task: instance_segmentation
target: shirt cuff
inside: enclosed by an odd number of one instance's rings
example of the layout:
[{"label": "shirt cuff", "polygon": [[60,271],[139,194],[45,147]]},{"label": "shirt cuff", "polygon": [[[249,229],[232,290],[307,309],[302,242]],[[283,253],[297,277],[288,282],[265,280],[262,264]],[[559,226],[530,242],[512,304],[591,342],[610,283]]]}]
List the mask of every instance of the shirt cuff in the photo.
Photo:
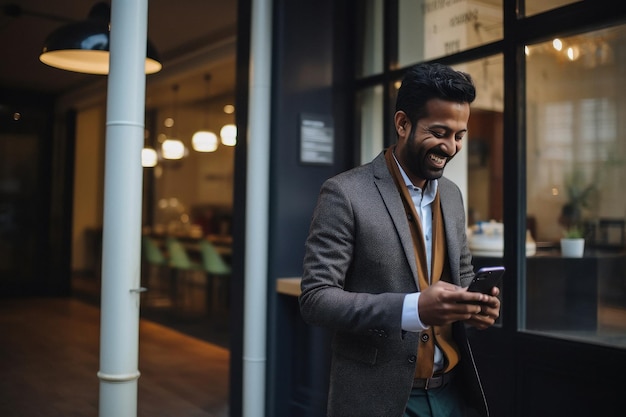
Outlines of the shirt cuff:
[{"label": "shirt cuff", "polygon": [[419,317],[418,306],[418,302],[420,294],[419,291],[415,293],[411,293],[406,295],[404,299],[403,305],[402,320],[401,326],[403,330],[413,332],[418,332],[423,330],[428,329],[429,326],[423,324]]}]

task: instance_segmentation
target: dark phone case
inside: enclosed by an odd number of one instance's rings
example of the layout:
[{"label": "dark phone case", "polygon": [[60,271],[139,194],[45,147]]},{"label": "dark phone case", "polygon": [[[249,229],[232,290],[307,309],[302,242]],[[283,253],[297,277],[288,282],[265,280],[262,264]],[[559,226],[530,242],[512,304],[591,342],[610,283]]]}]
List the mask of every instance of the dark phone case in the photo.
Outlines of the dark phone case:
[{"label": "dark phone case", "polygon": [[504,272],[504,267],[490,267],[488,268],[482,268],[477,272],[468,289],[468,291],[475,292],[480,292],[486,294],[490,294],[491,290],[494,286],[499,287],[501,283]]}]

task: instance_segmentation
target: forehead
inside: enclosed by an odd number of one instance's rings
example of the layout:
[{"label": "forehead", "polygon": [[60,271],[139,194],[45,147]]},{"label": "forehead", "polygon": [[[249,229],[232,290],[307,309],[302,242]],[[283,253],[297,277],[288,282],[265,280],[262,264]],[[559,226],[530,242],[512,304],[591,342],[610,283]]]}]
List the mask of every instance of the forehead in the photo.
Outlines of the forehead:
[{"label": "forehead", "polygon": [[435,98],[426,102],[426,114],[420,121],[430,124],[455,125],[463,125],[460,127],[465,128],[468,122],[470,113],[470,107],[469,103],[444,100],[443,99]]}]

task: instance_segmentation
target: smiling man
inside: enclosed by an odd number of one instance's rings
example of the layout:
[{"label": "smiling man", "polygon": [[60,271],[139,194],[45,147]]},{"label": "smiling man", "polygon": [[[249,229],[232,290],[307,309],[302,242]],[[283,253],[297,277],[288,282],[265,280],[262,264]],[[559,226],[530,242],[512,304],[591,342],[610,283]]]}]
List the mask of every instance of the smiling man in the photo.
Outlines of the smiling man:
[{"label": "smiling man", "polygon": [[333,177],[323,184],[314,213],[306,245],[300,302],[301,314],[308,323],[333,329],[334,334],[327,416],[335,417],[426,416],[439,417],[488,416],[488,409],[465,332],[465,325],[483,329],[493,325],[500,312],[499,290],[494,286],[490,295],[468,292],[467,288],[474,275],[465,232],[465,213],[461,193],[457,186],[443,176],[445,165],[461,150],[470,114],[470,105],[475,98],[475,88],[470,76],[439,64],[419,64],[408,71],[398,92],[394,122],[398,142],[382,152],[372,162]]}]

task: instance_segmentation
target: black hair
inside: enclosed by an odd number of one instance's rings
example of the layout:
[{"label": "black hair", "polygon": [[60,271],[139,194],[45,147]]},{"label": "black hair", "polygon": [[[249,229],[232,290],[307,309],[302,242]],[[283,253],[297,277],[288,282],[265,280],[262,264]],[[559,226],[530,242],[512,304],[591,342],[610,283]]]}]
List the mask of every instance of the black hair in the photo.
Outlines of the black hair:
[{"label": "black hair", "polygon": [[476,95],[476,90],[470,75],[438,63],[420,63],[407,70],[397,95],[395,111],[403,111],[407,116],[413,127],[416,121],[427,116],[426,103],[430,100],[435,98],[462,103],[472,103]]}]

